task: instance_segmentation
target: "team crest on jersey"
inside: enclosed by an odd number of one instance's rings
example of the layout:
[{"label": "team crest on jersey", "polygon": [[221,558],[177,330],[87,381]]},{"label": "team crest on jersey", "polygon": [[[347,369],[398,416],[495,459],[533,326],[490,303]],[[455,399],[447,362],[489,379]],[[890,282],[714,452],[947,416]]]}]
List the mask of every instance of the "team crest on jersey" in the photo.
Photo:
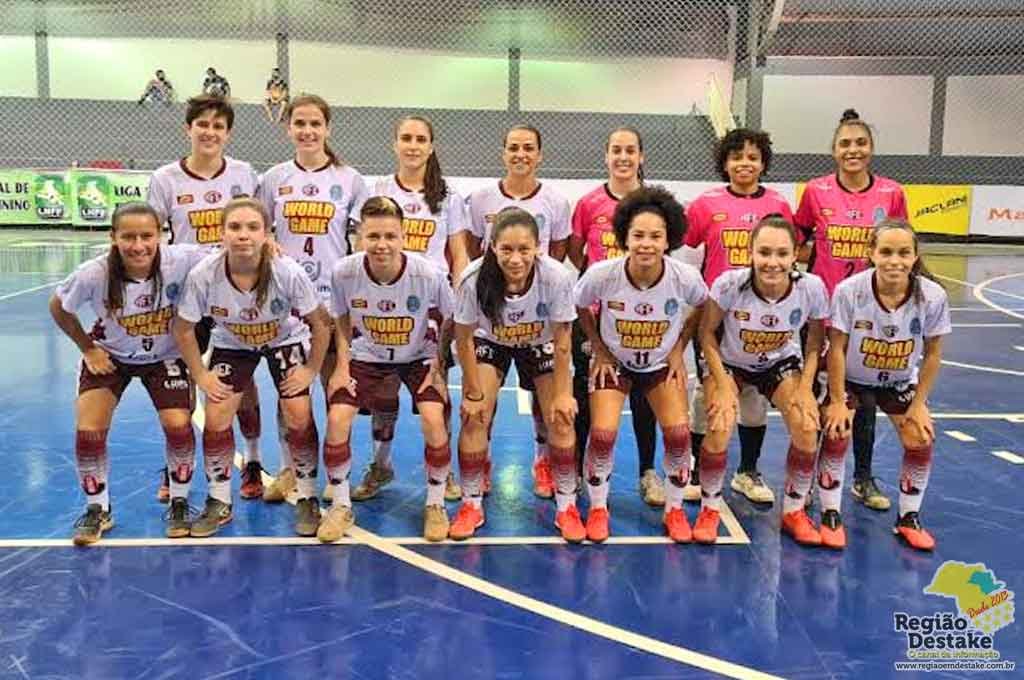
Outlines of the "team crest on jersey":
[{"label": "team crest on jersey", "polygon": [[142,341],[142,347],[143,351],[148,352],[152,351],[154,343],[153,338],[149,337],[144,337]]},{"label": "team crest on jersey", "polygon": [[724,212],[713,213],[712,218],[711,218],[713,222],[723,222],[727,220],[728,215]]},{"label": "team crest on jersey", "polygon": [[284,195],[288,195],[292,193],[293,189],[290,185],[286,185],[278,187],[277,191],[277,195],[280,196]]},{"label": "team crest on jersey", "polygon": [[634,308],[634,312],[642,316],[646,316],[650,314],[655,310],[652,304],[646,303],[638,303]]},{"label": "team crest on jersey", "polygon": [[211,316],[218,316],[227,317],[229,314],[228,310],[224,308],[216,306],[211,306]]},{"label": "team crest on jersey", "polygon": [[276,316],[281,314],[285,308],[285,303],[281,298],[276,298],[271,302],[270,309],[272,314]]},{"label": "team crest on jersey", "polygon": [[235,198],[245,195],[245,193],[240,185],[235,184],[231,186],[230,191],[232,197]]},{"label": "team crest on jersey", "polygon": [[169,301],[173,303],[177,301],[181,291],[181,288],[179,284],[175,282],[168,285],[165,290],[165,295]]},{"label": "team crest on jersey", "polygon": [[734,310],[733,315],[736,320],[741,321],[747,321],[751,318],[749,312],[741,310]]},{"label": "team crest on jersey", "polygon": [[884,208],[879,206],[874,209],[873,216],[873,220],[876,225],[886,219],[887,214]]},{"label": "team crest on jersey", "polygon": [[856,330],[862,330],[871,331],[873,328],[873,322],[869,320],[856,320],[853,327]]},{"label": "team crest on jersey", "polygon": [[240,318],[246,321],[252,321],[258,318],[259,314],[259,309],[250,307],[240,310],[239,315]]},{"label": "team crest on jersey", "polygon": [[777,316],[770,314],[764,314],[760,319],[760,324],[766,327],[772,328],[778,325],[780,320]]},{"label": "team crest on jersey", "polygon": [[218,363],[211,366],[210,369],[213,373],[220,377],[229,377],[232,373],[232,366],[228,363]]},{"label": "team crest on jersey", "polygon": [[679,303],[675,298],[671,298],[665,301],[664,310],[665,315],[671,317],[675,315],[679,308]]},{"label": "team crest on jersey", "polygon": [[395,302],[391,300],[380,300],[377,304],[378,309],[382,312],[389,312],[394,310],[396,306]]},{"label": "team crest on jersey", "polygon": [[341,201],[343,196],[343,190],[342,186],[338,184],[335,184],[330,187],[329,194],[333,201]]},{"label": "team crest on jersey", "polygon": [[518,311],[511,312],[507,314],[507,319],[508,317],[510,323],[516,323],[520,321],[524,317],[525,313],[523,310],[516,310]]},{"label": "team crest on jersey", "polygon": [[194,203],[194,196],[191,194],[184,194],[176,196],[176,201],[177,205],[186,205]]},{"label": "team crest on jersey", "polygon": [[547,318],[548,314],[548,306],[543,302],[539,302],[536,307],[536,316],[539,318]]},{"label": "team crest on jersey", "polygon": [[607,216],[603,215],[599,215],[596,219],[596,223],[601,225],[605,224],[609,221],[608,220]]},{"label": "team crest on jersey", "polygon": [[799,307],[791,311],[789,318],[789,323],[791,327],[795,327],[799,325],[802,319],[802,311]]},{"label": "team crest on jersey", "polygon": [[754,224],[759,221],[759,216],[755,213],[747,213],[742,215],[741,215],[739,219],[741,223]]},{"label": "team crest on jersey", "polygon": [[212,190],[204,193],[204,201],[209,204],[212,204],[220,202],[222,198],[222,194],[216,190]]},{"label": "team crest on jersey", "polygon": [[888,338],[892,338],[896,336],[899,331],[899,325],[886,325],[882,327],[882,332],[884,336]]},{"label": "team crest on jersey", "polygon": [[302,187],[302,191],[303,195],[308,196],[316,196],[319,192],[319,188],[314,184],[308,184]]},{"label": "team crest on jersey", "polygon": [[606,306],[610,309],[622,312],[625,308],[624,303],[619,301],[608,301]]},{"label": "team crest on jersey", "polygon": [[321,273],[321,263],[318,261],[304,261],[301,266],[311,281],[317,281]]},{"label": "team crest on jersey", "polygon": [[854,220],[861,219],[862,215],[862,211],[856,208],[852,208],[847,210],[845,214],[846,218]]},{"label": "team crest on jersey", "polygon": [[820,211],[820,215],[824,217],[831,217],[834,213],[834,211],[830,208],[822,208]]},{"label": "team crest on jersey", "polygon": [[421,306],[421,302],[417,295],[410,295],[407,299],[406,305],[409,312],[414,313],[418,311]]},{"label": "team crest on jersey", "polygon": [[919,335],[922,330],[922,326],[920,318],[916,317],[911,320],[909,327],[910,333],[913,335]]},{"label": "team crest on jersey", "polygon": [[402,206],[404,213],[409,214],[413,214],[419,211],[420,205],[414,202],[410,202]]},{"label": "team crest on jersey", "polygon": [[352,300],[350,304],[351,308],[359,309],[363,309],[367,308],[367,301],[364,299],[357,299]]},{"label": "team crest on jersey", "polygon": [[154,301],[152,294],[142,294],[137,297],[134,302],[134,305],[139,308],[147,308],[152,306]]}]

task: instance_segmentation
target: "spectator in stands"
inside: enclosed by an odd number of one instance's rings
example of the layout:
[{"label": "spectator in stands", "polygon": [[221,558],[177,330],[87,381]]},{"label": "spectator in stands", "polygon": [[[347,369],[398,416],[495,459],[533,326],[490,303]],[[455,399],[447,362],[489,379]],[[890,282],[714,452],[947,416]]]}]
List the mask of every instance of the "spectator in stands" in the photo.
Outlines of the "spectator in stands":
[{"label": "spectator in stands", "polygon": [[[264,108],[267,114],[268,118],[271,122],[280,122],[281,118],[289,100],[289,92],[288,83],[281,77],[280,69],[276,67],[272,69],[271,75],[266,85],[265,92]],[[273,109],[276,107],[276,115]]]},{"label": "spectator in stands", "polygon": [[147,84],[144,92],[137,103],[140,105],[147,102],[152,102],[170,104],[174,99],[175,95],[173,85],[167,79],[163,70],[159,69],[155,71],[155,75]]},{"label": "spectator in stands", "polygon": [[226,78],[218,74],[213,67],[209,67],[206,72],[206,77],[203,84],[203,94],[211,95],[225,99],[230,98],[231,90],[230,85]]}]

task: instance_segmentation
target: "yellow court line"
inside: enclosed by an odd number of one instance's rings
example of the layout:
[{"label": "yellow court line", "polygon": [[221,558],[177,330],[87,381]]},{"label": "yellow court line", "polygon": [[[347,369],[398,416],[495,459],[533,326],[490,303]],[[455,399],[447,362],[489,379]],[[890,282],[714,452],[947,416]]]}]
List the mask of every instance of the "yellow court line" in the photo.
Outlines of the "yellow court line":
[{"label": "yellow court line", "polygon": [[559,623],[582,631],[650,654],[729,677],[747,680],[766,680],[779,678],[764,672],[674,645],[593,619],[530,597],[461,571],[397,544],[384,540],[374,534],[354,526],[349,532],[351,536],[368,546],[395,559],[478,593]]}]

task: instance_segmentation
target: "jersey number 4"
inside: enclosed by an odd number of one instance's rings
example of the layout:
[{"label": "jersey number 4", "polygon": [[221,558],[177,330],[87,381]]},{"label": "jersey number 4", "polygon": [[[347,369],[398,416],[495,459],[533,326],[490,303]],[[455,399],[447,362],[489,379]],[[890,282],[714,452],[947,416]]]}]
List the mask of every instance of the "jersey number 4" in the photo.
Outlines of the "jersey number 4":
[{"label": "jersey number 4", "polygon": [[314,254],[314,241],[313,237],[307,237],[304,243],[303,250],[306,254],[312,257]]}]

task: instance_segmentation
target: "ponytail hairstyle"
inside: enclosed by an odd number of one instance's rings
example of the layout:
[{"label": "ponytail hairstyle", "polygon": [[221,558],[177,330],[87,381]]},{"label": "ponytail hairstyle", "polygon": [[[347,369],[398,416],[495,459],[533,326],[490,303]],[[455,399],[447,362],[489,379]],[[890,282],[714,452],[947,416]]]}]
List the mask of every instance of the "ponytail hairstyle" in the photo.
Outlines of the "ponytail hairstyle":
[{"label": "ponytail hairstyle", "polygon": [[[424,199],[431,213],[438,214],[441,209],[442,201],[448,196],[448,191],[437,156],[436,149],[433,149],[427,160],[424,179]],[[431,144],[433,144],[435,136],[433,126],[430,120],[423,116],[417,115],[410,115],[399,119],[395,126],[395,137],[397,138],[399,130],[402,124],[408,121],[414,121],[422,123],[427,128]]]},{"label": "ponytail hairstyle", "polygon": [[[785,231],[790,238],[795,254],[798,246],[797,235],[794,225],[780,213],[769,213],[763,217],[751,232],[749,244],[752,252],[754,242],[761,231],[765,229],[779,229]],[[749,271],[749,278],[740,286],[739,290],[744,290],[753,285],[756,273],[754,268],[752,256]],[[792,280],[798,280],[802,275],[796,268],[796,261],[790,274]]]},{"label": "ponytail hairstyle", "polygon": [[[274,256],[271,250],[269,240],[261,248],[256,287],[256,307],[262,309],[268,297],[270,284],[273,278],[272,262]],[[263,203],[253,197],[238,197],[229,201],[222,210],[222,225],[226,225],[230,214],[237,210],[244,208],[249,208],[259,213],[265,229],[269,234],[271,221],[268,213]]]},{"label": "ponytail hairstyle", "polygon": [[[912,225],[907,221],[900,219],[886,219],[876,225],[869,235],[868,244],[869,251],[874,251],[877,247],[880,235],[886,231],[895,230],[907,231],[911,236],[915,253],[918,257],[909,274],[909,283],[913,298],[916,303],[923,302],[924,294],[918,277],[923,277],[942,287],[933,274],[929,271],[920,255],[920,245],[918,236]],[[874,267],[874,262],[869,260],[870,266]]]},{"label": "ponytail hairstyle", "polygon": [[[642,137],[638,130],[630,126],[621,126],[614,129],[609,133],[605,148],[606,152],[610,144],[611,136],[618,132],[625,132],[633,134],[636,137],[638,150],[642,155],[644,151],[644,146]],[[645,175],[644,165],[642,162],[638,165],[637,174],[637,178],[641,185],[644,183]]]},{"label": "ponytail hairstyle", "polygon": [[843,112],[833,135],[832,145],[832,149],[834,149],[840,132],[843,127],[850,126],[857,126],[864,130],[871,144],[873,149],[875,144],[872,128],[869,123],[861,119],[857,111],[851,107]]},{"label": "ponytail hairstyle", "polygon": [[502,320],[502,313],[505,302],[506,282],[497,260],[494,247],[501,233],[511,227],[521,226],[529,229],[536,243],[540,242],[538,225],[535,219],[529,212],[517,207],[509,206],[497,212],[491,236],[491,242],[486,248],[476,281],[476,295],[479,306],[484,315],[494,325],[499,325]]},{"label": "ponytail hairstyle", "polygon": [[[124,308],[126,283],[128,278],[125,272],[123,260],[116,244],[112,243],[107,258],[107,299],[103,302],[107,312],[111,316]],[[115,235],[120,224],[125,217],[139,215],[151,217],[159,239],[160,231],[160,219],[153,207],[143,202],[129,202],[117,206],[112,216],[111,237]],[[150,268],[149,278],[152,282],[152,295],[155,302],[154,310],[159,309],[163,290],[161,270],[161,252],[158,246]]]},{"label": "ponytail hairstyle", "polygon": [[[291,100],[286,107],[283,117],[290,122],[292,116],[296,108],[303,106],[314,106],[322,113],[326,125],[330,127],[331,119],[331,114],[329,105],[322,97],[312,94],[303,93]],[[343,163],[335,152],[331,149],[325,135],[324,144],[324,150],[332,166],[341,166]]]}]

